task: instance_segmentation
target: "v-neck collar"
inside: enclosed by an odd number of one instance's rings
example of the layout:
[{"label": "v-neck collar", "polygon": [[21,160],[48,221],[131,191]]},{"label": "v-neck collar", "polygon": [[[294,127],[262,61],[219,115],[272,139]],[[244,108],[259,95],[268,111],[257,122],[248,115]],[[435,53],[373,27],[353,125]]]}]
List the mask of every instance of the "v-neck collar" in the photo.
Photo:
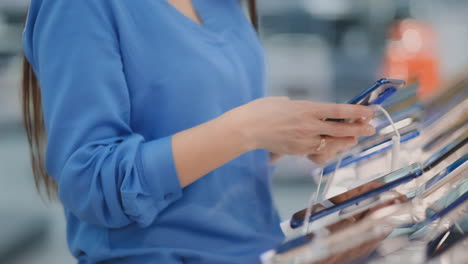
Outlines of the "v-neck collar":
[{"label": "v-neck collar", "polygon": [[219,23],[224,23],[222,20],[217,18],[216,12],[212,12],[208,3],[206,3],[206,0],[192,0],[192,5],[200,19],[201,23],[187,16],[166,0],[160,0],[167,9],[175,16],[177,20],[196,31],[200,32],[199,33],[208,37],[213,41],[220,42],[224,41],[226,33],[229,32],[229,27],[226,25],[219,25]]}]

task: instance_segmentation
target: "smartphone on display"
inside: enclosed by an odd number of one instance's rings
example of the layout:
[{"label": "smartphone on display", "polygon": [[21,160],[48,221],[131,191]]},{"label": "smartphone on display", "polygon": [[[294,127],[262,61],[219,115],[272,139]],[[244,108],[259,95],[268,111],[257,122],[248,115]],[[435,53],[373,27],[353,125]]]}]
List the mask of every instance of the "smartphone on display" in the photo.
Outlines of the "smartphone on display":
[{"label": "smartphone on display", "polygon": [[455,134],[462,129],[467,129],[464,127],[468,125],[468,115],[466,118],[464,116],[461,118],[449,127],[444,130],[437,135],[431,140],[425,144],[422,148],[423,151],[426,152],[430,151],[435,147],[441,142],[442,142],[446,139]]},{"label": "smartphone on display", "polygon": [[[405,85],[405,81],[398,79],[382,78],[376,82],[370,87],[365,90],[352,99],[347,102],[347,104],[354,104],[363,105],[367,106],[375,104],[380,104],[400,89]],[[346,120],[340,119],[326,119],[326,121],[344,122]]]},{"label": "smartphone on display", "polygon": [[[468,142],[468,138],[464,137],[459,137],[458,139],[450,143],[438,152],[429,157],[423,165],[416,163],[376,179],[365,184],[357,187],[339,195],[333,197],[327,200],[333,200],[342,195],[345,196],[350,193],[363,186],[376,186],[376,188],[344,202],[333,206],[324,210],[311,215],[309,221],[313,221],[342,210],[351,206],[357,207],[362,206],[363,201],[372,203],[372,199],[376,200],[376,195],[389,190],[420,176],[423,172],[427,172],[446,159]],[[442,174],[447,173],[443,176],[439,175],[439,179],[434,181],[433,184],[441,180],[450,174],[459,167],[463,165],[466,157],[462,157],[456,161],[444,171],[440,172]],[[291,220],[290,225],[293,229],[301,226],[304,220],[306,208],[305,209],[294,214]]]},{"label": "smartphone on display", "polygon": [[[323,168],[323,175],[327,175],[333,172],[337,169],[343,168],[355,163],[362,161],[377,155],[384,152],[392,147],[392,142],[390,138],[388,138],[374,146],[364,148],[360,153],[354,155],[350,155],[343,158],[340,164],[339,168],[337,168],[337,161],[330,163]],[[436,166],[452,154],[457,151],[468,143],[468,131],[455,139],[430,157],[424,164],[424,171],[427,171]],[[401,135],[400,143],[404,143],[413,139],[419,136],[420,132],[417,130],[412,130]],[[318,174],[319,170],[318,169],[313,171],[313,173]]]},{"label": "smartphone on display", "polygon": [[[351,196],[342,202],[341,202],[323,210],[311,214],[309,220],[310,221],[314,221],[342,210],[351,206],[355,206],[360,207],[363,203],[367,204],[371,199],[370,203],[375,202],[376,196],[392,189],[400,185],[408,182],[422,175],[423,172],[420,164],[415,163],[407,167],[398,170],[378,178],[363,185],[359,186],[339,195],[330,198],[329,200],[335,200],[344,197]],[[305,219],[306,209],[300,211],[295,213],[290,220],[290,227],[294,229],[299,227],[303,224]],[[351,193],[357,192],[364,187],[362,186],[370,186],[370,190],[357,196],[348,195]]]},{"label": "smartphone on display", "polygon": [[466,154],[451,164],[446,168],[435,175],[424,184],[418,192],[424,197],[426,197],[431,194],[445,184],[454,182],[460,180],[461,177],[464,177],[464,171],[468,169],[468,154]]},{"label": "smartphone on display", "polygon": [[[468,209],[468,182],[465,181],[459,185],[459,186],[449,193],[430,206],[426,210],[426,220],[421,225],[426,225],[431,222],[433,222],[444,217],[448,215],[457,209]],[[445,205],[447,201],[455,198],[449,205]]]},{"label": "smartphone on display", "polygon": [[353,104],[366,105],[366,106],[374,104],[380,104],[392,95],[398,90],[402,88],[405,84],[405,81],[398,79],[394,79],[382,78],[375,83],[370,87],[349,101],[348,100],[348,104]]},{"label": "smartphone on display", "polygon": [[[338,169],[346,167],[349,165],[353,164],[377,155],[386,151],[392,148],[393,144],[391,138],[387,138],[381,142],[373,146],[366,147],[359,153],[355,155],[350,155],[343,158]],[[413,139],[419,136],[420,132],[417,130],[413,130],[401,135],[400,143],[404,143]],[[333,162],[323,168],[323,175],[327,175],[331,173],[337,169],[337,162]]]},{"label": "smartphone on display", "polygon": [[434,154],[425,162],[423,166],[425,172],[436,166],[444,160],[449,156],[460,149],[468,143],[468,132],[467,132],[462,135],[461,135],[440,150]]},{"label": "smartphone on display", "polygon": [[[330,200],[334,200],[340,196],[345,196],[363,186],[375,186],[376,188],[357,196],[319,212],[311,214],[309,221],[313,221],[342,210],[351,206],[362,207],[363,201],[372,203],[371,199],[376,199],[376,195],[392,189],[413,179],[420,176],[424,172],[426,172],[435,167],[454,153],[468,142],[468,137],[462,136],[447,145],[438,152],[429,157],[423,165],[416,163],[381,177],[336,196],[329,199]],[[290,225],[293,229],[301,226],[304,220],[306,208],[303,210],[295,213],[290,221]],[[445,176],[440,176],[440,180],[465,163],[464,156],[448,167]],[[438,181],[437,179],[433,184]],[[439,173],[444,174],[444,172]]]},{"label": "smartphone on display", "polygon": [[426,250],[426,255],[428,259],[432,259],[437,257],[441,255],[447,251],[458,243],[468,238],[468,230],[464,229],[460,230],[460,224],[457,225],[459,226],[453,225],[446,231],[442,233],[434,239],[430,241],[427,245]]}]

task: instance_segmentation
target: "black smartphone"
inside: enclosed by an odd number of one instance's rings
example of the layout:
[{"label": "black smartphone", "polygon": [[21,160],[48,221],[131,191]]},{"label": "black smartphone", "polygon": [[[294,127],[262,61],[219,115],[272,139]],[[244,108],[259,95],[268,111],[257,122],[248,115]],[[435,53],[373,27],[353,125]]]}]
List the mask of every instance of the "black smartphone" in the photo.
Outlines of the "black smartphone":
[{"label": "black smartphone", "polygon": [[464,230],[459,229],[460,225],[456,226],[452,225],[447,231],[442,233],[434,239],[429,242],[426,247],[426,255],[428,259],[432,259],[437,257],[441,255],[447,251],[458,243],[468,238],[468,230],[462,229]]}]

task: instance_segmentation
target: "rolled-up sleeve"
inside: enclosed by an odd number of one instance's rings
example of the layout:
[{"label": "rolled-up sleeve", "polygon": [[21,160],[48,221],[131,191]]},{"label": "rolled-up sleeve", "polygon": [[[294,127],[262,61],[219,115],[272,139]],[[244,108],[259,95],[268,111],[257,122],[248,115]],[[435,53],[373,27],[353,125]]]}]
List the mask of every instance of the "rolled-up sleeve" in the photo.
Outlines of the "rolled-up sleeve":
[{"label": "rolled-up sleeve", "polygon": [[83,221],[93,224],[111,228],[121,227],[136,222],[144,226],[151,224],[160,212],[182,196],[182,192],[173,160],[171,136],[149,141],[139,134],[133,131],[130,122],[131,101],[120,51],[118,31],[113,20],[111,1],[91,0],[68,1],[62,0],[44,1],[34,20],[28,22],[25,38],[25,50],[40,82],[44,114],[48,140],[47,144],[46,163],[47,172],[56,180],[59,190],[59,197],[65,208]]}]

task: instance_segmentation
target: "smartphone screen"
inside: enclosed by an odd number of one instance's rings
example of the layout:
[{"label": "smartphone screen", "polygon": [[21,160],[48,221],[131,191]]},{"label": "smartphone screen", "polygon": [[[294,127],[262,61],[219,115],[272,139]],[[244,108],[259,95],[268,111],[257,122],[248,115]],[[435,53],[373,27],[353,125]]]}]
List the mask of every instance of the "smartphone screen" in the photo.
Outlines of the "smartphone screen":
[{"label": "smartphone screen", "polygon": [[426,209],[426,216],[427,218],[424,224],[429,222],[433,222],[444,217],[456,209],[465,207],[466,209],[468,205],[468,180],[465,180],[456,188],[450,192],[433,204]]},{"label": "smartphone screen", "polygon": [[[383,176],[368,183],[357,187],[339,195],[330,198],[330,200],[343,200],[342,197],[349,197],[349,199],[322,211],[312,214],[309,221],[313,221],[339,211],[347,207],[364,202],[383,192],[387,191],[399,185],[407,182],[419,176],[424,172],[428,171],[436,166],[463,146],[468,142],[468,138],[463,135],[443,148],[438,152],[429,157],[426,162],[422,165],[415,163],[409,166]],[[290,224],[292,228],[295,228],[301,226],[304,220],[306,209],[305,209],[294,214]],[[376,189],[374,189],[355,197],[350,196],[350,193],[357,193],[364,188],[369,188],[370,186]],[[447,174],[463,164],[463,163],[461,158],[454,163],[453,167],[449,167]]]},{"label": "smartphone screen", "polygon": [[[347,104],[356,104],[368,106],[374,104],[380,104],[396,92],[405,85],[405,81],[398,79],[393,79],[383,78],[374,83],[373,85],[362,92],[352,99],[347,102]],[[344,119],[326,119],[326,121],[344,122]]]},{"label": "smartphone screen", "polygon": [[463,118],[465,117],[461,118],[449,127],[445,129],[445,130],[441,132],[430,141],[425,144],[422,148],[422,150],[426,152],[431,150],[439,144],[439,143],[448,138],[462,129],[466,129],[465,126],[468,125],[468,118]]},{"label": "smartphone screen", "polygon": [[[355,155],[351,155],[344,157],[341,161],[339,168],[343,168],[351,164],[353,164],[369,158],[384,152],[390,149],[393,145],[392,138],[388,137],[381,142],[373,146],[369,146],[365,147],[361,152]],[[401,135],[400,143],[404,143],[413,139],[419,136],[420,132],[417,130],[412,130]],[[334,162],[324,167],[323,175],[327,175],[335,171],[338,162]]]},{"label": "smartphone screen", "polygon": [[452,225],[447,231],[442,233],[434,239],[427,244],[426,252],[428,259],[431,259],[439,256],[458,243],[468,238],[468,232],[467,227],[460,231],[459,227],[463,225],[457,225],[459,226]]},{"label": "smartphone screen", "polygon": [[449,156],[464,146],[468,143],[468,132],[467,132],[458,137],[453,141],[448,144],[440,150],[431,156],[424,164],[424,171],[427,171],[436,166],[444,160]]},{"label": "smartphone screen", "polygon": [[[423,185],[421,187],[420,193],[422,193],[425,197],[435,191],[439,187],[449,181],[458,180],[460,175],[463,176],[463,171],[467,169],[468,162],[468,154],[467,154],[457,160],[451,164],[445,169],[436,174]],[[457,173],[457,171],[461,171],[461,173]],[[453,175],[455,177],[450,177]]]},{"label": "smartphone screen", "polygon": [[[314,221],[339,211],[345,208],[375,199],[377,195],[390,190],[398,186],[422,175],[422,169],[419,163],[414,163],[414,164],[378,178],[363,185],[359,186],[339,195],[333,197],[329,200],[340,200],[341,202],[329,208],[311,214],[309,221]],[[306,208],[292,215],[290,222],[291,229],[297,228],[303,224],[306,212]],[[366,190],[366,188],[370,190],[363,193],[362,190]],[[355,193],[362,193],[358,195],[352,195]]]},{"label": "smartphone screen", "polygon": [[370,87],[356,96],[356,97],[347,102],[350,104],[356,104],[363,105],[380,104],[392,95],[399,89],[405,85],[405,81],[398,79],[392,79],[384,78],[379,80]]}]

